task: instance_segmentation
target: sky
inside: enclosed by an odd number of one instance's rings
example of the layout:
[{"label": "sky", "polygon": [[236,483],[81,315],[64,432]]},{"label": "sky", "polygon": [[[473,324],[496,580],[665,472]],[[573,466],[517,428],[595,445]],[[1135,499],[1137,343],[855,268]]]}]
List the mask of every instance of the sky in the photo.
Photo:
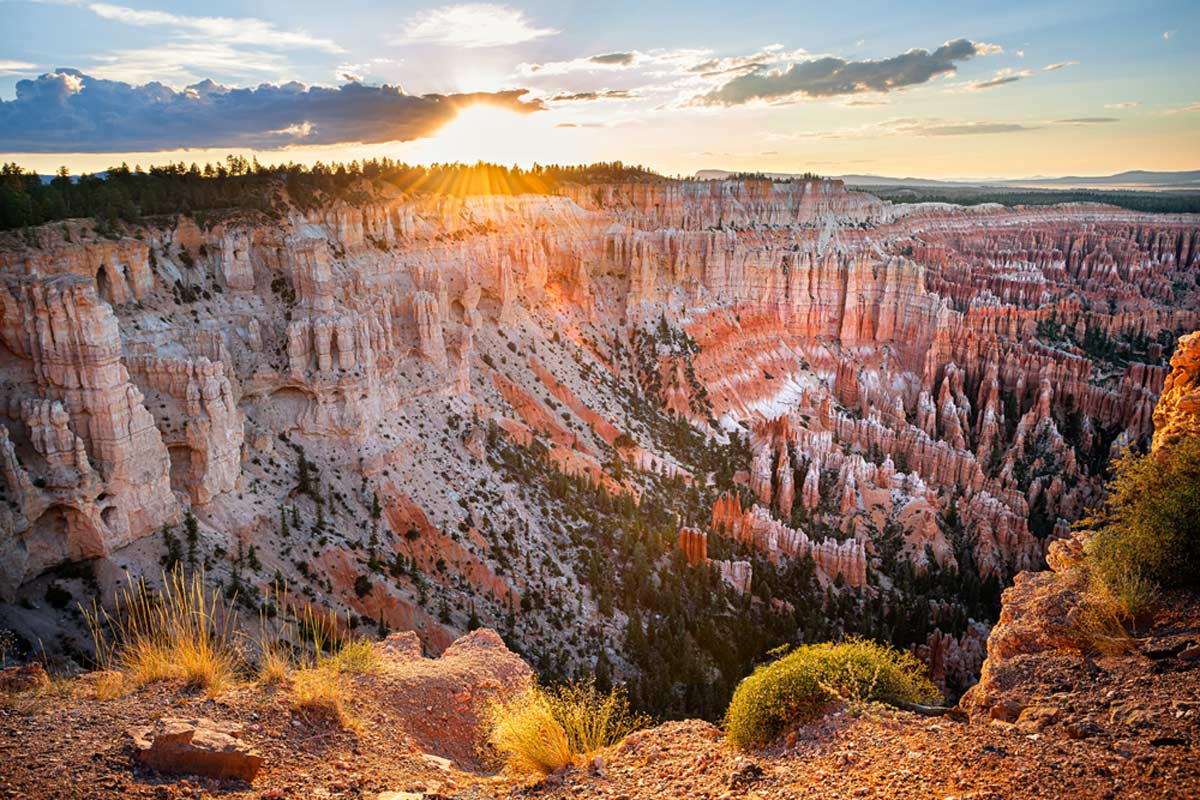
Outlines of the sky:
[{"label": "sky", "polygon": [[249,3],[152,0],[0,0],[0,160],[48,173],[65,164],[73,173],[102,170],[110,165],[217,161],[234,152],[268,163],[334,161],[386,156],[414,163],[481,160],[520,165],[618,160],[678,175],[705,169],[960,178],[1012,178],[1048,175],[1100,175],[1132,169],[1200,170],[1200,4],[1194,0],[935,2],[641,1],[481,3],[267,0]]}]

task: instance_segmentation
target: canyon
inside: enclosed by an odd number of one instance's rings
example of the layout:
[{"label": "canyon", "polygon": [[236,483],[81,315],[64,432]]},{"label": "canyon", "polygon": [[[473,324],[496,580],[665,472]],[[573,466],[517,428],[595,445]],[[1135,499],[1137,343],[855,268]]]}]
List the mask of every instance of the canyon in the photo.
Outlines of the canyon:
[{"label": "canyon", "polygon": [[[403,194],[374,186],[363,198],[287,204],[276,220],[246,212],[160,218],[113,233],[81,219],[0,236],[0,622],[28,640],[76,653],[88,647],[77,611],[46,598],[105,599],[120,582],[186,561],[255,610],[281,585],[295,601],[351,614],[355,625],[411,631],[435,654],[478,623],[495,627],[545,676],[597,670],[650,685],[658,672],[632,641],[669,634],[671,613],[647,598],[678,585],[715,617],[731,608],[764,630],[736,658],[706,644],[696,677],[721,672],[731,687],[775,629],[811,636],[860,632],[885,637],[923,657],[941,686],[956,695],[977,680],[1002,590],[1021,571],[1039,569],[1102,490],[1106,463],[1122,447],[1197,433],[1188,423],[1155,418],[1160,393],[1195,406],[1195,381],[1167,376],[1177,337],[1200,327],[1200,215],[1151,214],[1092,204],[1025,207],[893,204],[821,179],[681,181],[567,185],[554,194],[489,195]],[[673,685],[671,714],[718,707]]]}]

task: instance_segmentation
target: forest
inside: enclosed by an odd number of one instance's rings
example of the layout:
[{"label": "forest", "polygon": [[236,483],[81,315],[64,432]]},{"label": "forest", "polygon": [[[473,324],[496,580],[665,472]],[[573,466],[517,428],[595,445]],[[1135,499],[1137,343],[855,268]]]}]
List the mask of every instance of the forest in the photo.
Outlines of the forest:
[{"label": "forest", "polygon": [[1063,203],[1102,203],[1136,211],[1156,213],[1200,213],[1200,192],[1178,191],[1154,191],[1061,189],[1030,189],[1003,187],[943,187],[858,185],[846,187],[852,190],[866,192],[893,203],[915,203],[930,202],[969,205],[996,203],[1008,206],[1027,205],[1049,205]]},{"label": "forest", "polygon": [[97,175],[71,176],[64,166],[49,180],[14,163],[0,165],[0,230],[18,229],[71,218],[94,217],[101,223],[132,222],[154,217],[203,212],[256,212],[279,219],[289,203],[302,209],[312,208],[327,200],[367,201],[372,191],[397,190],[402,192],[461,196],[487,194],[553,193],[565,184],[664,181],[668,179],[644,167],[612,162],[573,166],[535,165],[528,169],[481,163],[470,165],[458,163],[421,166],[384,159],[304,166],[292,163],[268,166],[233,155],[216,164],[177,163],[143,168],[124,164]]}]

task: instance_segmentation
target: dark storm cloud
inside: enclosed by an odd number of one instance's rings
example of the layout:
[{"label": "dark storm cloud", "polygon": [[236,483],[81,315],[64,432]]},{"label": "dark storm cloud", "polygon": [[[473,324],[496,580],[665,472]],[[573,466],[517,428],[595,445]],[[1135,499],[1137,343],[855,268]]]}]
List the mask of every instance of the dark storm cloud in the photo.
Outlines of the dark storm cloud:
[{"label": "dark storm cloud", "polygon": [[588,60],[594,63],[604,65],[613,65],[626,66],[630,64],[634,61],[635,55],[633,52],[616,52],[591,56]]},{"label": "dark storm cloud", "polygon": [[299,84],[263,85],[250,89],[230,89],[207,80],[179,91],[157,82],[137,85],[94,78],[76,70],[64,69],[16,83],[16,99],[0,102],[0,152],[131,152],[184,148],[239,147],[273,148],[291,144],[373,143],[411,140],[432,134],[466,106],[489,103],[523,113],[542,109],[540,101],[522,101],[525,90],[442,95],[407,95],[398,87],[351,83],[335,88]]},{"label": "dark storm cloud", "polygon": [[797,94],[813,97],[827,97],[872,92],[883,92],[924,83],[938,75],[955,72],[957,63],[993,51],[994,47],[959,38],[931,51],[915,49],[889,59],[852,61],[830,56],[791,64],[787,69],[773,70],[759,69],[732,79],[700,98],[700,103],[732,106],[758,99],[771,100],[789,97]]}]

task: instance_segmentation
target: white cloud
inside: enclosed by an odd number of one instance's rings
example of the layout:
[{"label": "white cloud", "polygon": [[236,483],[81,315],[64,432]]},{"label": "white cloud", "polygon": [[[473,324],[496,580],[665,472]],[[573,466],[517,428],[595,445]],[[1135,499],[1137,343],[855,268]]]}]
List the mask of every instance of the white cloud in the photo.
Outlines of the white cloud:
[{"label": "white cloud", "polygon": [[1107,104],[1103,107],[1110,109],[1127,109],[1136,107],[1140,105],[1140,101],[1124,101],[1115,103]]},{"label": "white cloud", "polygon": [[1167,114],[1190,113],[1200,112],[1200,102],[1195,102],[1188,105],[1167,110]]},{"label": "white cloud", "polygon": [[485,3],[469,3],[430,9],[411,18],[402,35],[393,39],[392,44],[425,43],[473,48],[512,45],[556,34],[557,30],[549,28],[538,28],[522,11],[507,6]]},{"label": "white cloud", "polygon": [[797,132],[786,134],[770,134],[765,138],[770,141],[869,139],[892,137],[948,137],[1015,133],[1035,130],[1041,125],[1016,122],[985,120],[948,120],[934,117],[926,118],[889,118],[859,126]]},{"label": "white cloud", "polygon": [[89,73],[97,77],[134,83],[157,81],[179,86],[198,81],[212,74],[252,80],[267,78],[283,78],[287,72],[287,61],[277,53],[242,49],[218,42],[206,43],[174,42],[156,47],[113,51],[96,57],[97,64],[89,69]]},{"label": "white cloud", "polygon": [[1042,67],[1042,71],[1056,71],[1070,66],[1077,65],[1079,61],[1073,60],[1068,60],[1068,61],[1052,63]]},{"label": "white cloud", "polygon": [[306,121],[299,124],[293,124],[280,129],[269,131],[270,134],[281,135],[296,138],[302,138],[310,136],[315,132],[315,128],[311,122]]},{"label": "white cloud", "polygon": [[992,89],[1019,81],[1032,76],[1033,72],[1027,69],[1023,70],[1017,70],[1013,68],[1003,68],[995,72],[993,77],[989,79],[979,80],[956,86],[950,91],[982,91]]},{"label": "white cloud", "polygon": [[143,10],[105,3],[93,3],[87,6],[92,12],[104,18],[139,27],[168,26],[184,31],[188,37],[220,42],[225,44],[257,46],[272,49],[315,49],[327,52],[343,52],[342,48],[330,39],[313,36],[303,31],[291,31],[278,29],[273,23],[254,18],[207,17],[184,16],[157,10]]},{"label": "white cloud", "polygon": [[1175,32],[1174,30],[1163,31],[1162,37],[1164,41],[1170,40]]},{"label": "white cloud", "polygon": [[13,75],[27,73],[36,69],[36,65],[32,63],[12,60],[0,60],[0,75]]}]

